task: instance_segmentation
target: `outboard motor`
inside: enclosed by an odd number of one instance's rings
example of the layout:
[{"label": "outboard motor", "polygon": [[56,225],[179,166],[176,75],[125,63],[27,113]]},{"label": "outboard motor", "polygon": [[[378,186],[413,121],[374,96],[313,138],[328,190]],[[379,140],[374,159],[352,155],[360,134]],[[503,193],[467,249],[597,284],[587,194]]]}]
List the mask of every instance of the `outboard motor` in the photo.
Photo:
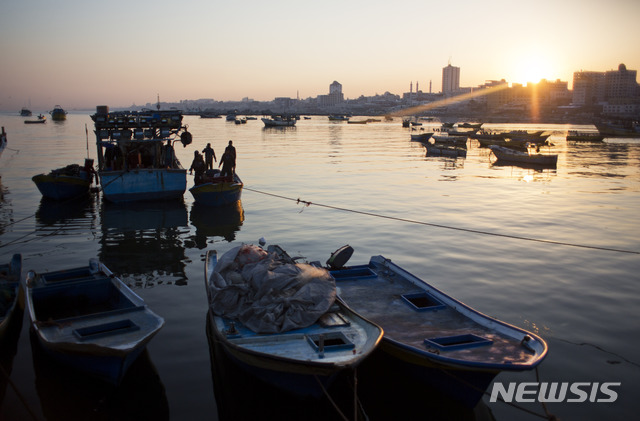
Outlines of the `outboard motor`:
[{"label": "outboard motor", "polygon": [[338,270],[344,267],[344,266],[351,257],[354,251],[353,247],[346,245],[340,248],[331,254],[329,258],[326,263],[330,270]]}]

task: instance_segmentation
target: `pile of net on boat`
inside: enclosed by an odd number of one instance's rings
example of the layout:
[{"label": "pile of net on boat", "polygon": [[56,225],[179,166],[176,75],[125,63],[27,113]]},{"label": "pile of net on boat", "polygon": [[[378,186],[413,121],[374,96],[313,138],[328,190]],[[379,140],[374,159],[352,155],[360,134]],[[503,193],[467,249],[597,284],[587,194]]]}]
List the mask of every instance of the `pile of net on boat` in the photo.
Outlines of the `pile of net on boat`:
[{"label": "pile of net on boat", "polygon": [[312,324],[333,305],[336,295],[335,282],[327,270],[302,263],[291,263],[274,253],[269,253],[260,247],[252,245],[243,245],[232,249],[221,256],[208,283],[210,294],[210,305],[215,314],[238,320],[253,331],[259,333],[276,333],[306,327]]},{"label": "pile of net on boat", "polygon": [[71,164],[64,167],[52,170],[50,175],[57,175],[76,176],[80,176],[80,174],[81,170],[85,170],[80,165],[76,164]]}]

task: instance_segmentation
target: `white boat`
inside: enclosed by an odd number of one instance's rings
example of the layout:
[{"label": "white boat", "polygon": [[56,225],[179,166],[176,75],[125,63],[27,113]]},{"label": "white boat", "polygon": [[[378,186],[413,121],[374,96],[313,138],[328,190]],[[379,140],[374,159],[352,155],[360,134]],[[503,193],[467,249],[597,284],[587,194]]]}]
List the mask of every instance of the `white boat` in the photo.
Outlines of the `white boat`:
[{"label": "white boat", "polygon": [[164,319],[152,312],[143,301],[105,266],[96,259],[91,259],[88,266],[44,273],[28,272],[25,282],[25,305],[30,316],[32,328],[43,350],[62,363],[113,384],[119,384],[129,367],[142,352],[148,343],[164,324]]},{"label": "white boat", "polygon": [[174,144],[179,141],[185,146],[192,142],[191,134],[182,123],[182,113],[177,110],[149,110],[138,112],[123,111],[110,113],[107,106],[98,106],[96,114],[91,116],[95,123],[95,127],[98,161],[98,173],[104,198],[112,202],[122,202],[148,200],[174,200],[182,198],[186,188],[186,172],[175,155]]},{"label": "white boat", "polygon": [[557,164],[558,154],[544,154],[536,153],[534,148],[530,147],[525,151],[517,150],[514,149],[496,145],[490,145],[489,147],[498,161],[513,162],[533,165],[548,166],[556,166]]},{"label": "white boat", "polygon": [[481,313],[464,304],[410,273],[383,256],[372,256],[368,264],[345,267],[344,265],[353,252],[352,247],[346,246],[332,254],[327,263],[335,280],[340,300],[360,315],[380,325],[385,333],[380,349],[390,361],[399,377],[410,376],[434,387],[470,407],[474,407],[496,375],[503,371],[515,372],[533,370],[547,355],[547,345],[543,339],[534,334]]},{"label": "white boat", "polygon": [[297,120],[295,116],[289,115],[274,115],[270,117],[265,117],[261,119],[266,127],[290,127],[295,126]]},{"label": "white boat", "polygon": [[[221,345],[225,353],[246,371],[277,387],[296,395],[320,397],[339,372],[354,368],[370,354],[382,339],[383,329],[359,316],[339,301],[335,301],[335,284],[326,270],[305,264],[296,264],[280,247],[270,247],[270,253],[256,246],[244,245],[230,250],[218,260],[216,250],[207,251],[205,267],[205,283],[210,307],[209,318],[215,342]],[[250,274],[251,282],[243,276]]]}]

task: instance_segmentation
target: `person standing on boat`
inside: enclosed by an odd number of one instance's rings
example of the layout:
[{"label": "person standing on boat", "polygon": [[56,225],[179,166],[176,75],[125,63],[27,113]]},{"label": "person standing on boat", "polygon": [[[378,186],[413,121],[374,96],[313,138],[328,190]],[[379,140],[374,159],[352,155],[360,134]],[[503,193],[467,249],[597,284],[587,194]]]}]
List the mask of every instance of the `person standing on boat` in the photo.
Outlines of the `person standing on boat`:
[{"label": "person standing on boat", "polygon": [[197,185],[201,183],[203,175],[206,169],[206,165],[204,161],[203,156],[198,151],[194,151],[194,157],[189,171],[191,175],[195,171],[194,185]]},{"label": "person standing on boat", "polygon": [[202,153],[204,153],[206,165],[206,170],[213,169],[213,161],[217,161],[217,160],[214,149],[212,148],[210,143],[208,143],[206,147],[202,150]]},{"label": "person standing on boat", "polygon": [[232,140],[229,140],[228,146],[225,149],[225,153],[229,152],[228,153],[232,156],[231,169],[232,173],[235,173],[236,163],[236,150],[232,143]]},{"label": "person standing on boat", "polygon": [[164,147],[164,166],[167,168],[173,168],[173,163],[175,158],[174,151],[172,144],[170,139],[169,139]]},{"label": "person standing on boat", "polygon": [[235,158],[232,153],[228,150],[226,150],[221,158],[219,165],[219,168],[222,164],[221,177],[229,176],[229,178],[233,178],[233,170],[235,163]]}]

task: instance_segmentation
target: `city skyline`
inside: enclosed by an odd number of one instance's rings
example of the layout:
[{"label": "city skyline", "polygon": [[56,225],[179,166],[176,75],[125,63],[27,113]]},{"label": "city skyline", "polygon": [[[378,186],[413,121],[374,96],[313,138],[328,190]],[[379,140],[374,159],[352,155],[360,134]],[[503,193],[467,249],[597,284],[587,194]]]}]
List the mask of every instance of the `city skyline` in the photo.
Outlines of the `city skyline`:
[{"label": "city skyline", "polygon": [[634,20],[640,13],[640,3],[630,0],[615,0],[606,4],[574,0],[556,4],[549,0],[520,2],[516,9],[513,3],[501,0],[478,3],[465,0],[452,5],[432,5],[417,1],[402,0],[392,3],[379,1],[327,2],[310,5],[289,1],[245,2],[241,10],[232,5],[190,0],[178,4],[160,1],[126,2],[115,0],[106,5],[71,0],[53,3],[40,0],[4,4],[0,27],[3,62],[0,81],[0,111],[15,111],[26,105],[41,111],[59,104],[68,109],[87,109],[103,103],[114,107],[153,102],[159,92],[162,101],[174,102],[183,99],[213,98],[218,101],[236,101],[247,96],[262,102],[278,97],[305,98],[326,94],[332,80],[341,82],[345,98],[409,92],[410,83],[418,82],[423,92],[442,90],[442,69],[449,64],[460,68],[460,87],[476,87],[490,80],[504,79],[509,83],[537,83],[542,79],[568,81],[571,88],[573,73],[582,70],[605,72],[623,63],[630,69],[640,69],[640,57],[636,46],[640,31]]}]

